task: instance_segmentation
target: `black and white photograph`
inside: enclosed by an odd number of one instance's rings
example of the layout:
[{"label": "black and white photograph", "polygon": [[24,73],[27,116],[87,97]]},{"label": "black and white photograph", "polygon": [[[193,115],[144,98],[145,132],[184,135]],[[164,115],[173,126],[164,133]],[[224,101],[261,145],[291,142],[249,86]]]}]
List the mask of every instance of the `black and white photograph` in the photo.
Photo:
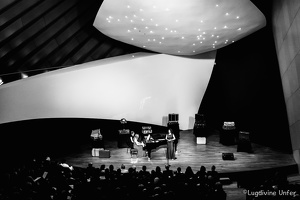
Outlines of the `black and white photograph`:
[{"label": "black and white photograph", "polygon": [[0,200],[83,200],[110,199],[181,200],[185,199],[218,200],[300,199],[300,0],[67,0],[0,0]]}]

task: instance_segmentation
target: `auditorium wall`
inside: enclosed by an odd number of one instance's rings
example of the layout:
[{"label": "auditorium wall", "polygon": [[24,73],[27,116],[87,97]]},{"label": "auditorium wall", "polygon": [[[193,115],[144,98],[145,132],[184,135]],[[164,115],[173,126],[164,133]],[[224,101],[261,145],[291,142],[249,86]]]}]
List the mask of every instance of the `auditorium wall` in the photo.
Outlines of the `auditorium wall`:
[{"label": "auditorium wall", "polygon": [[300,52],[299,54],[300,46],[300,1],[294,0],[278,0],[274,1],[273,14],[273,26],[274,36],[278,58],[280,69],[281,76],[288,116],[291,140],[295,159],[298,164],[300,164],[300,95]]}]

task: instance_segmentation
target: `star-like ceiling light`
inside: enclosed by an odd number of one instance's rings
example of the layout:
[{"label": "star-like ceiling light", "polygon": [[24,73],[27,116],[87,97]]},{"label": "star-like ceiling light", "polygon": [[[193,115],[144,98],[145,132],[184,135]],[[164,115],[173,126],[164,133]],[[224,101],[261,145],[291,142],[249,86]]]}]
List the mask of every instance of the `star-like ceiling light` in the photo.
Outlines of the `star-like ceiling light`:
[{"label": "star-like ceiling light", "polygon": [[98,12],[93,25],[104,34],[112,38],[135,46],[154,51],[167,54],[180,55],[194,55],[205,52],[215,50],[230,44],[256,31],[265,26],[266,20],[264,16],[257,7],[248,0],[150,0],[104,0]]}]

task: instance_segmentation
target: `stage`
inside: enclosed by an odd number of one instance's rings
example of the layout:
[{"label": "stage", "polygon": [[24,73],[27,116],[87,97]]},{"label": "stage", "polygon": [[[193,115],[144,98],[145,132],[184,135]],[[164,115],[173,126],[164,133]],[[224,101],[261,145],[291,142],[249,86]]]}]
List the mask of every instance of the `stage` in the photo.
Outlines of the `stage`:
[{"label": "stage", "polygon": [[[233,178],[239,176],[240,173],[248,173],[246,172],[261,173],[270,172],[278,170],[282,171],[288,174],[292,174],[297,173],[298,168],[292,154],[285,153],[268,147],[251,142],[253,153],[241,152],[237,152],[237,145],[226,146],[219,143],[219,134],[213,134],[208,136],[206,145],[197,144],[192,130],[180,131],[180,139],[178,145],[177,159],[168,161],[172,170],[176,170],[177,167],[181,167],[183,172],[185,171],[186,167],[191,166],[194,172],[198,171],[202,165],[209,171],[212,165],[216,165],[216,170],[223,176],[229,177]],[[115,145],[107,143],[105,148],[110,151],[111,158],[106,158],[92,157],[91,148],[91,144],[82,145],[79,151],[60,158],[55,159],[59,161],[64,158],[68,164],[77,167],[87,167],[89,163],[93,163],[93,167],[100,167],[103,163],[107,167],[112,164],[117,170],[123,163],[128,168],[134,165],[138,171],[145,165],[149,171],[159,166],[163,169],[167,163],[165,155],[166,147],[162,147],[152,152],[151,161],[148,161],[147,157],[139,158],[131,158],[128,148],[120,148],[114,147]],[[222,160],[222,153],[233,153],[236,160]]]}]

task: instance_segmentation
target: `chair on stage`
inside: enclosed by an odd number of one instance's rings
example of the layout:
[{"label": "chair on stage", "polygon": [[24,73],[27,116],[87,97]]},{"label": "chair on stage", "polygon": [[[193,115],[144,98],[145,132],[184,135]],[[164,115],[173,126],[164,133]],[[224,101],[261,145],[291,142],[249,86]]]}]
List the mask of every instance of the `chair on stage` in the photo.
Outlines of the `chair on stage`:
[{"label": "chair on stage", "polygon": [[129,150],[131,151],[130,152],[131,158],[135,155],[137,158],[138,153],[138,150],[134,148],[133,148]]},{"label": "chair on stage", "polygon": [[133,155],[137,155],[138,154],[138,150],[133,147],[134,146],[130,139],[128,139],[127,142],[127,154],[129,152],[132,158]]}]

